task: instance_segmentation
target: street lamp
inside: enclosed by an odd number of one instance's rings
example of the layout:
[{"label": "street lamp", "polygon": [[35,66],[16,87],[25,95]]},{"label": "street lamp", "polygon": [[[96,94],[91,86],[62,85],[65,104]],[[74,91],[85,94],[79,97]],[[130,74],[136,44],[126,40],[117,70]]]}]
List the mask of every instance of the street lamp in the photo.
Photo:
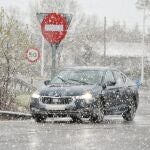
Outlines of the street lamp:
[{"label": "street lamp", "polygon": [[149,6],[150,8],[150,1],[148,0],[138,0],[136,4],[138,9],[142,9],[143,11],[143,25],[142,40],[142,49],[141,64],[141,83],[144,83],[144,57],[145,43],[145,23],[148,16],[146,16],[146,10]]},{"label": "street lamp", "polygon": [[146,8],[144,6],[143,13],[143,28],[142,41],[142,46],[143,44],[142,51],[141,64],[141,83],[145,82],[144,81],[144,57],[145,43],[145,25],[146,17],[145,16],[146,12]]}]

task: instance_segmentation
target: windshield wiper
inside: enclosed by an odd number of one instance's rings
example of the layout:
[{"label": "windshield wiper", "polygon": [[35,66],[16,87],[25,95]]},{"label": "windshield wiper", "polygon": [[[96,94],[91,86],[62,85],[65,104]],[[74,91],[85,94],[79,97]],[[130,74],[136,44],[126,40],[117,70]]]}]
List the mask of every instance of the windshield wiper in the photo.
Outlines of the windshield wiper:
[{"label": "windshield wiper", "polygon": [[87,84],[85,85],[91,84],[83,81],[82,81],[74,79],[69,79],[67,80],[78,82],[78,83]]},{"label": "windshield wiper", "polygon": [[58,78],[65,83],[69,83],[69,84],[71,83],[62,78],[58,76],[56,77]]}]

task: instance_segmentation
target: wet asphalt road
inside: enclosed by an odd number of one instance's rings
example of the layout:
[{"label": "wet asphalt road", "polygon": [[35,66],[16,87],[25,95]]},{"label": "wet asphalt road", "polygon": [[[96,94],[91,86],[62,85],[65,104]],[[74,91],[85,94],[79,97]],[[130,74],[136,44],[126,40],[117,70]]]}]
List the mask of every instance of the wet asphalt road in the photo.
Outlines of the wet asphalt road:
[{"label": "wet asphalt road", "polygon": [[74,123],[69,123],[67,119],[59,119],[49,120],[45,123],[39,124],[35,123],[33,120],[19,121],[0,121],[0,150],[150,150],[150,97],[149,93],[142,92],[141,95],[139,108],[136,116],[133,122],[124,122],[121,116],[106,116],[102,124],[93,124],[87,121],[81,124]]}]

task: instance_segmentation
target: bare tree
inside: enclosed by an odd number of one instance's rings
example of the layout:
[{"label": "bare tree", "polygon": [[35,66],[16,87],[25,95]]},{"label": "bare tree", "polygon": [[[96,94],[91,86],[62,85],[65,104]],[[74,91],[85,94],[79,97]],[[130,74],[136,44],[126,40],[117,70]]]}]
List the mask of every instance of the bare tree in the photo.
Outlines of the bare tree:
[{"label": "bare tree", "polygon": [[144,9],[142,8],[149,9],[150,9],[150,0],[137,0],[136,5],[137,8],[140,9]]}]

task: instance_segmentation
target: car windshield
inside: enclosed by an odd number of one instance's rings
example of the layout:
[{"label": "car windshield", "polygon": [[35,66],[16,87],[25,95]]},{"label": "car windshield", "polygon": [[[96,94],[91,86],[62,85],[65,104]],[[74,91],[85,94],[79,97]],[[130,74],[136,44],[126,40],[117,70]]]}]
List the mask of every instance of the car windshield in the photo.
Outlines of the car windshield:
[{"label": "car windshield", "polygon": [[101,79],[102,79],[103,71],[101,70],[64,70],[66,71],[62,71],[56,76],[54,78],[51,82],[53,84],[82,84],[84,85],[89,84],[93,84],[100,83]]}]

